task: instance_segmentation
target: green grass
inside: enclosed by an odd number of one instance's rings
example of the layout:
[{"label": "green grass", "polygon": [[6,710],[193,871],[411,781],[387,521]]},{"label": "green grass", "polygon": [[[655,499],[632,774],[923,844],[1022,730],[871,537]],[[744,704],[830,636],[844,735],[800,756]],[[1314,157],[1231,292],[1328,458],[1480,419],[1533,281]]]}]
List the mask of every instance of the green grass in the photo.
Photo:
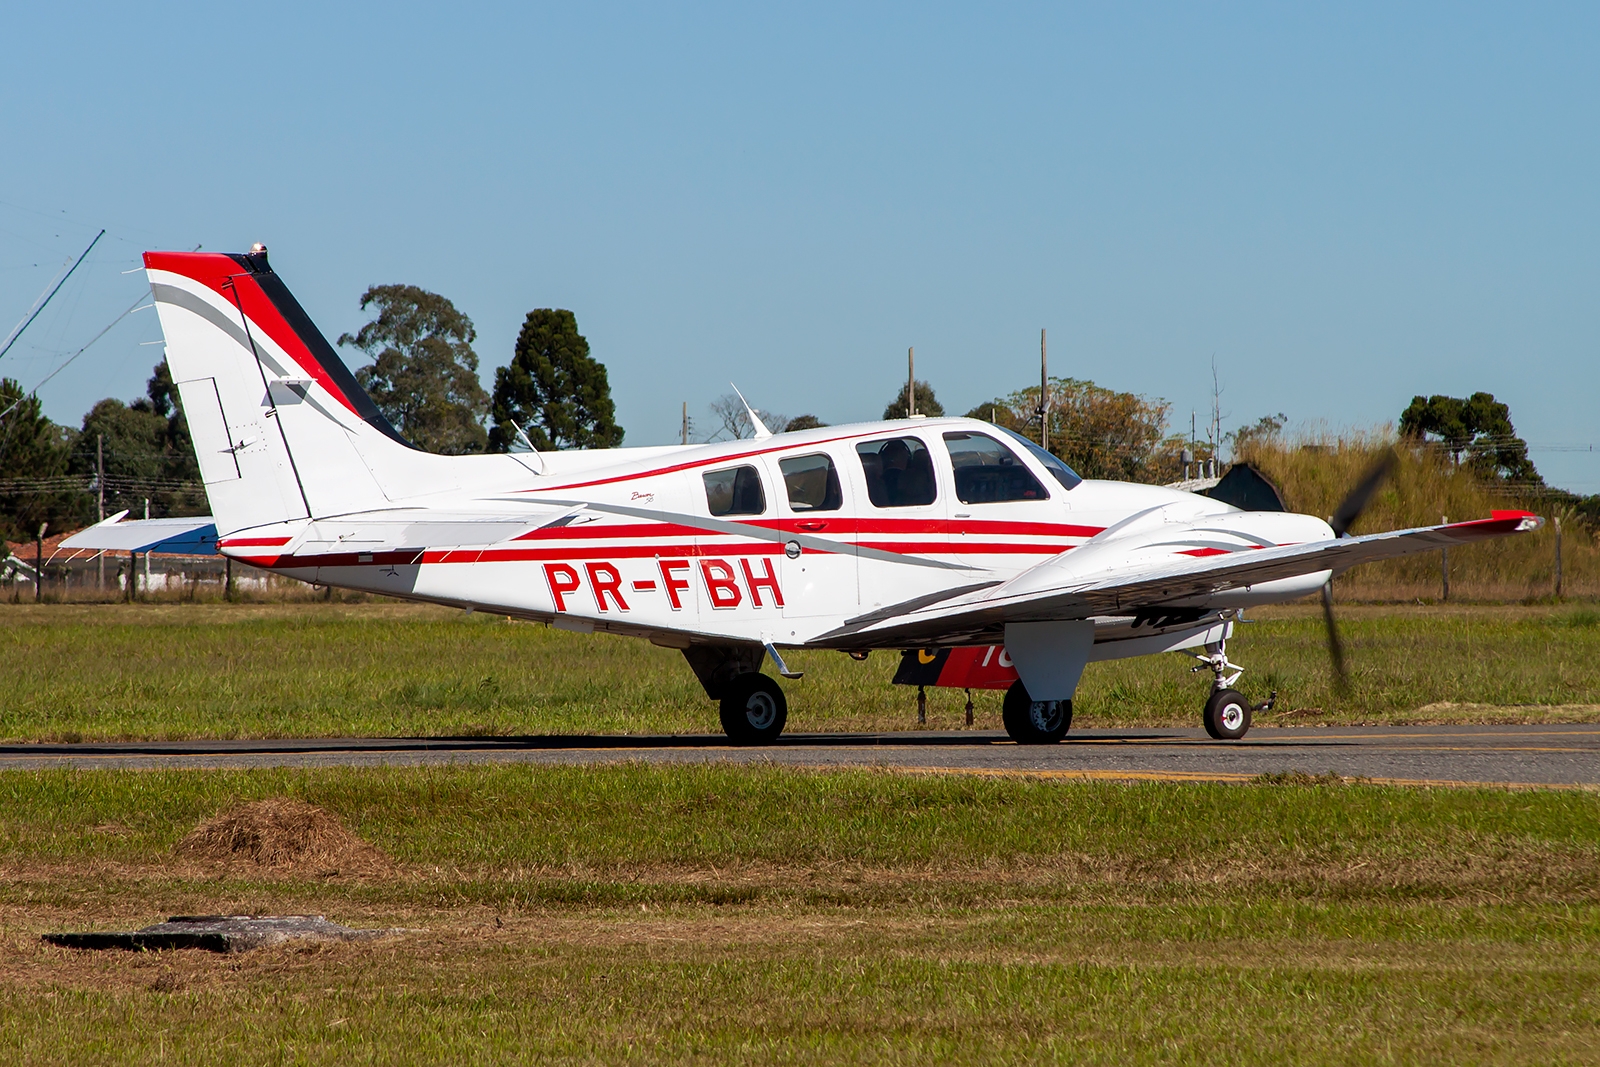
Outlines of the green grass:
[{"label": "green grass", "polygon": [[[581,636],[501,618],[395,605],[194,605],[0,606],[0,738],[42,740],[276,736],[715,732],[715,712],[678,653],[640,641],[601,635]],[[1600,698],[1600,616],[1590,607],[1539,606],[1353,607],[1341,610],[1355,688],[1347,699],[1332,691],[1320,616],[1311,608],[1279,608],[1240,628],[1229,654],[1249,668],[1241,685],[1254,698],[1279,690],[1278,722],[1594,719]],[[888,685],[898,657],[881,651],[862,664],[837,653],[794,653],[805,679],[788,685],[791,730],[915,729],[915,691]],[[1187,658],[1170,655],[1089,666],[1075,709],[1080,726],[1195,725],[1209,677],[1191,675]],[[960,727],[965,697],[960,690],[929,690],[931,728]],[[1000,693],[975,693],[979,727],[998,728]]]},{"label": "green grass", "polygon": [[1481,854],[1508,861],[1523,850],[1600,857],[1600,800],[1587,792],[1450,791],[1361,787],[1209,786],[1173,790],[1154,783],[1105,789],[1093,784],[956,776],[901,776],[875,772],[797,773],[772,767],[744,771],[711,765],[664,769],[641,763],[601,768],[508,766],[192,772],[188,771],[0,773],[0,858],[131,861],[167,850],[197,821],[239,800],[289,794],[340,813],[350,827],[404,863],[504,870],[635,865],[817,864],[957,868],[1070,857],[1142,870],[1142,864],[1267,863],[1251,880],[1301,877],[1297,872],[1357,857],[1426,868]]},{"label": "green grass", "polygon": [[[659,768],[625,765],[221,772],[3,772],[0,781],[0,1059],[6,1062],[638,1062],[1543,1063],[1600,1061],[1600,794],[1413,789],[1348,784],[1130,785],[729,767]],[[327,807],[397,860],[388,876],[253,875],[174,862],[170,847],[199,820],[244,799],[291,794]],[[374,944],[270,948],[233,959],[195,952],[83,954],[40,944],[48,929],[123,928],[171,913],[311,910],[359,926],[405,926],[422,932]]]}]

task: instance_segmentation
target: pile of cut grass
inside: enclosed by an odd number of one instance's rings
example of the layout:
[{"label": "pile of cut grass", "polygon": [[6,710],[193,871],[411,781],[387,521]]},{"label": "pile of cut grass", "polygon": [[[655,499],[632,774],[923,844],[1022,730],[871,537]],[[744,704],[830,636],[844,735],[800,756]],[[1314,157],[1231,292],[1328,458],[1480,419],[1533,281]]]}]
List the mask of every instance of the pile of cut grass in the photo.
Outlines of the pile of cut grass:
[{"label": "pile of cut grass", "polygon": [[390,864],[386,856],[345,828],[338,818],[321,808],[292,798],[270,797],[242,803],[205,821],[180,840],[173,851],[181,857],[220,867],[242,865],[279,872],[305,872],[325,874],[379,872]]}]

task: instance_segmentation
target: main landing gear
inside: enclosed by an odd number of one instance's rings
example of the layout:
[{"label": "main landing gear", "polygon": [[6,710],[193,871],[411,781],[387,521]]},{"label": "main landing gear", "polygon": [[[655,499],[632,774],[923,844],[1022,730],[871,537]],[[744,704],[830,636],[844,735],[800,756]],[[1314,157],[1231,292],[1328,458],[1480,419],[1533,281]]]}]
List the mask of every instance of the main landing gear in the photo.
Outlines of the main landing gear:
[{"label": "main landing gear", "polygon": [[1016,743],[1034,745],[1059,743],[1065,736],[1070,726],[1072,715],[1072,700],[1033,701],[1020,679],[1008,689],[1002,705],[1002,721],[1007,733]]},{"label": "main landing gear", "polygon": [[744,673],[736,676],[724,687],[720,702],[720,719],[725,734],[736,744],[767,744],[776,740],[784,728],[787,716],[786,699],[778,683],[768,676],[758,673]]},{"label": "main landing gear", "polygon": [[[683,654],[710,698],[718,703],[722,728],[732,743],[746,745],[772,744],[781,734],[787,721],[787,702],[778,682],[759,671],[768,653],[761,645],[692,646],[683,650]],[[776,664],[781,672],[786,670],[779,658]],[[799,677],[797,673],[785,676]]]},{"label": "main landing gear", "polygon": [[1242,738],[1250,728],[1253,711],[1270,711],[1275,704],[1276,692],[1272,692],[1267,701],[1252,706],[1242,693],[1232,688],[1243,672],[1243,668],[1227,660],[1225,639],[1206,646],[1206,654],[1191,653],[1201,663],[1190,670],[1197,672],[1208,669],[1214,674],[1213,687],[1204,707],[1203,724],[1209,736],[1219,740],[1236,740]]}]

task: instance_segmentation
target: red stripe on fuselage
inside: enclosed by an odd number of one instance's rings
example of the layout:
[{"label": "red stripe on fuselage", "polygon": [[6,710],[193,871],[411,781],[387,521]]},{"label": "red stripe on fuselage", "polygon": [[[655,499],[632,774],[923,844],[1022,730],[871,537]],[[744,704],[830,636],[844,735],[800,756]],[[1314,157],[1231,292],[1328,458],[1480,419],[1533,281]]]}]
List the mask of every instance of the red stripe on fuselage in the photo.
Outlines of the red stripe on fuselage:
[{"label": "red stripe on fuselage", "polygon": [[[778,531],[821,536],[854,536],[875,534],[949,536],[972,534],[998,536],[1087,539],[1102,531],[1100,527],[1047,523],[997,520],[889,519],[864,519],[843,516],[825,520],[798,518],[727,520],[738,525]],[[741,536],[733,531],[713,531],[671,522],[646,521],[630,524],[609,524],[604,522],[546,527],[519,535],[515,541],[538,540],[626,538],[665,536]],[[818,522],[826,523],[823,529],[814,528]]]},{"label": "red stripe on fuselage", "polygon": [[[784,545],[774,542],[683,544],[578,545],[522,548],[416,550],[364,553],[331,553],[301,556],[237,557],[253,565],[268,568],[379,566],[425,564],[566,560],[579,561],[640,558],[675,558],[779,555],[784,552]],[[1058,547],[1020,544],[984,543],[957,546],[911,543],[862,543],[862,547],[921,557],[999,554],[1030,555],[1054,555],[1063,550]],[[854,542],[839,542],[838,553],[849,554]]]}]

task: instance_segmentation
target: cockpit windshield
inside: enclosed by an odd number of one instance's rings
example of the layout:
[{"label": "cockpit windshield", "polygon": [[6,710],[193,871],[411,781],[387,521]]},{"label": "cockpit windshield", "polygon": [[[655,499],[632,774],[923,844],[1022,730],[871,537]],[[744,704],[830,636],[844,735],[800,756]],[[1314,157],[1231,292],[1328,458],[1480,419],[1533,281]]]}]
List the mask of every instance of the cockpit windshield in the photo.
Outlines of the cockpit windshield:
[{"label": "cockpit windshield", "polygon": [[1026,448],[1049,472],[1065,489],[1070,490],[1079,484],[1083,479],[1060,459],[1016,432],[996,425],[995,429],[1009,435]]}]

